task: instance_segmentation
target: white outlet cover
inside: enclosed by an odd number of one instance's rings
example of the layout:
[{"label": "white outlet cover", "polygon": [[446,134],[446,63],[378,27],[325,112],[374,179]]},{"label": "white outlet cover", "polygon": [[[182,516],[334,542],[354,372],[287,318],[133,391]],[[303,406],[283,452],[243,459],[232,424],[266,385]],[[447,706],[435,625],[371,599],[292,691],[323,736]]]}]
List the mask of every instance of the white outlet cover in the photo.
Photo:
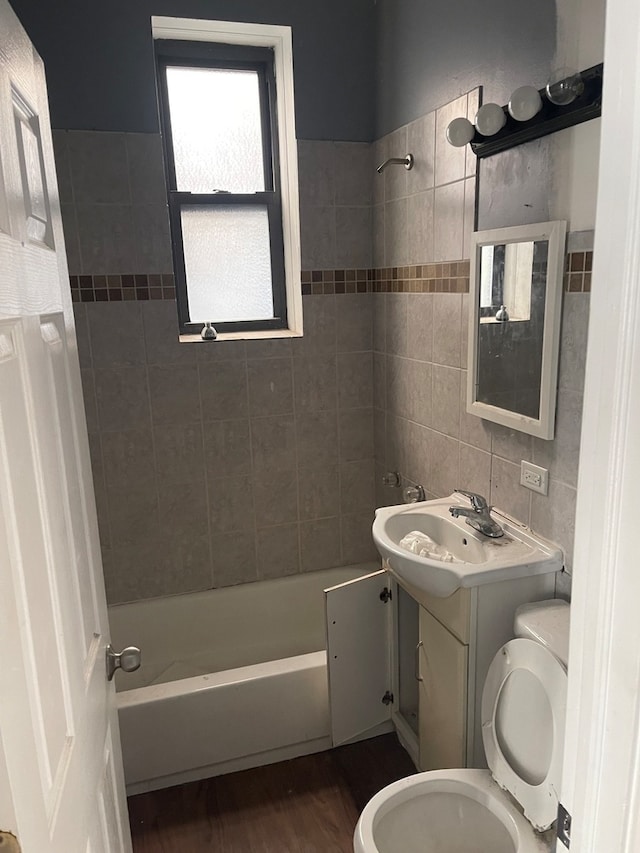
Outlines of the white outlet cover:
[{"label": "white outlet cover", "polygon": [[521,467],[520,484],[525,487],[531,490],[544,495],[548,495],[548,469],[543,468],[525,460],[521,460]]}]

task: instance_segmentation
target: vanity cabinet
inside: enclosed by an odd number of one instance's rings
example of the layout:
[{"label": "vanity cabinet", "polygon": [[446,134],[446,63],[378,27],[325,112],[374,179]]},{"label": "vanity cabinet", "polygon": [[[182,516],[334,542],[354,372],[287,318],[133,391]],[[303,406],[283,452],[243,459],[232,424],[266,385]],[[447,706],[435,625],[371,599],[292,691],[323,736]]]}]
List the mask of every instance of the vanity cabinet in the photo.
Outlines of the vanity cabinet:
[{"label": "vanity cabinet", "polygon": [[327,653],[332,741],[335,746],[395,730],[419,770],[486,766],[481,737],[481,702],[483,682],[494,654],[513,636],[513,618],[519,604],[554,597],[555,573],[551,573],[458,590],[447,598],[436,598],[398,581],[391,570],[383,569],[326,591]]}]

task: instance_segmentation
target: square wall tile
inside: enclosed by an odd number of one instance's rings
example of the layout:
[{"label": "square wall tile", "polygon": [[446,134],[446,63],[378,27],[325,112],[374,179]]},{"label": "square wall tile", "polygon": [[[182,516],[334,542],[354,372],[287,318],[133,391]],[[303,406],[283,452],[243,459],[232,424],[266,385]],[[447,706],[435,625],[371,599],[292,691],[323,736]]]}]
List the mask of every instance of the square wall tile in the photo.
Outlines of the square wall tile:
[{"label": "square wall tile", "polygon": [[273,415],[293,412],[293,385],[292,362],[290,358],[279,358],[259,360],[249,359],[248,366],[249,409],[251,416]]},{"label": "square wall tile", "polygon": [[79,204],[131,204],[128,173],[125,134],[87,131],[71,131],[66,134],[68,155],[75,202]]},{"label": "square wall tile", "polygon": [[318,469],[298,468],[298,484],[300,519],[305,520],[336,516],[340,507],[340,484],[337,464]]},{"label": "square wall tile", "polygon": [[149,364],[165,364],[194,363],[196,359],[196,351],[200,345],[193,343],[180,343],[177,312],[176,302],[168,300],[151,300],[140,303],[126,303],[130,305],[137,304],[141,309],[144,328],[144,340],[146,351],[146,358]]},{"label": "square wall tile", "polygon": [[181,484],[191,484],[196,488],[204,483],[204,446],[203,433],[201,424],[182,424],[163,426],[156,426],[153,431],[153,439],[155,462],[155,468],[159,479],[166,487]]},{"label": "square wall tile", "polygon": [[372,458],[374,454],[373,439],[373,410],[369,408],[340,411],[338,416],[339,426],[339,453],[341,462]]},{"label": "square wall tile", "polygon": [[203,427],[203,433],[205,462],[208,479],[229,476],[236,476],[250,473],[252,469],[250,428],[248,419],[239,419],[205,423]]},{"label": "square wall tile", "polygon": [[251,423],[251,442],[254,471],[277,470],[290,470],[296,468],[296,427],[293,415],[277,415],[268,417],[252,418]]},{"label": "square wall tile", "polygon": [[[408,193],[408,176],[410,172],[402,164],[392,164],[386,167],[382,174],[385,184],[385,198],[387,202],[406,197]],[[388,135],[387,148],[387,154],[385,158],[404,158],[408,152],[408,136],[407,127],[405,126],[394,131]]]},{"label": "square wall tile", "polygon": [[252,481],[249,477],[240,477],[217,479],[209,478],[207,483],[211,533],[216,534],[235,531],[241,532],[254,530],[255,524]]},{"label": "square wall tile", "polygon": [[410,248],[408,236],[408,204],[406,198],[402,198],[385,203],[385,263],[390,266],[398,266],[409,263]]},{"label": "square wall tile", "polygon": [[422,484],[432,493],[439,496],[445,496],[451,494],[459,484],[460,474],[459,449],[459,442],[451,437],[443,435],[432,430],[429,437],[430,451],[430,461],[431,465],[429,482]]},{"label": "square wall tile", "polygon": [[407,337],[408,331],[408,313],[409,295],[400,293],[391,293],[386,295],[384,305],[384,318],[386,322],[386,352],[398,356],[409,356]]},{"label": "square wall tile", "polygon": [[163,163],[162,143],[160,134],[142,133],[126,133],[125,137],[128,167],[128,173],[132,202],[140,204],[165,204],[167,195]]},{"label": "square wall tile", "polygon": [[385,136],[377,140],[373,143],[373,166],[374,170],[372,173],[372,204],[377,205],[384,204],[386,199],[385,188],[385,173],[378,173],[377,168],[388,158],[389,144],[389,137]]},{"label": "square wall tile", "polygon": [[459,439],[460,429],[460,387],[461,373],[460,369],[439,365],[433,365],[432,376],[432,409],[430,426],[434,429],[451,436]]},{"label": "square wall tile", "polygon": [[54,151],[59,199],[61,204],[73,204],[74,200],[69,157],[67,142],[68,131],[62,130],[52,130],[52,138]]},{"label": "square wall tile", "polygon": [[296,412],[306,412],[328,410],[337,408],[337,368],[335,355],[322,356],[295,359],[293,365],[294,395]]},{"label": "square wall tile", "polygon": [[446,137],[446,130],[450,122],[455,118],[467,116],[467,96],[466,94],[443,106],[436,111],[435,144],[435,185],[439,187],[446,184],[464,179],[466,174],[466,146],[459,148],[450,145]]},{"label": "square wall tile", "polygon": [[464,214],[462,258],[466,259],[470,258],[471,252],[471,238],[476,229],[476,221],[477,179],[473,177],[465,179],[464,186]]},{"label": "square wall tile", "polygon": [[147,374],[145,367],[125,367],[121,368],[97,368],[94,373],[99,424],[101,431],[117,431],[147,428],[151,427]]},{"label": "square wall tile", "polygon": [[487,452],[466,444],[460,443],[460,479],[459,487],[482,495],[489,501],[491,493],[491,455]]},{"label": "square wall tile", "polygon": [[106,303],[94,303],[86,305],[86,313],[93,357],[93,366],[108,368],[139,365],[144,364],[146,360],[145,345],[142,322],[141,305],[137,302]]},{"label": "square wall tile", "polygon": [[574,488],[551,479],[549,485],[549,492],[547,496],[532,493],[531,510],[531,528],[561,546],[565,555],[565,567],[568,571],[572,571],[575,528],[575,518],[577,494]]},{"label": "square wall tile", "polygon": [[65,247],[68,269],[70,275],[78,275],[83,273],[78,231],[78,225],[76,217],[76,209],[75,205],[67,203],[61,203],[61,212],[64,235]]},{"label": "square wall tile", "polygon": [[163,204],[132,204],[132,216],[135,244],[135,264],[130,271],[151,274],[173,273],[173,265],[167,206]]},{"label": "square wall tile", "polygon": [[410,294],[407,298],[408,302],[407,323],[407,351],[411,358],[421,361],[428,362],[432,360],[433,346],[433,310],[434,294]]},{"label": "square wall tile", "polygon": [[294,357],[307,357],[336,352],[336,336],[337,320],[336,297],[332,295],[322,296],[321,295],[303,296],[304,336],[293,341],[293,349]]},{"label": "square wall tile", "polygon": [[372,197],[372,176],[376,167],[373,160],[372,146],[368,143],[346,142],[335,142],[333,146],[333,166],[336,178],[335,191],[335,204],[339,206],[345,205],[370,206]]},{"label": "square wall tile", "polygon": [[329,207],[335,205],[335,177],[334,142],[299,140],[298,145],[298,162],[300,189],[300,200],[301,208],[306,208],[312,206],[325,206]]},{"label": "square wall tile", "polygon": [[131,205],[113,204],[106,205],[82,203],[76,205],[79,245],[83,272],[95,275],[120,274],[128,274],[136,271],[138,257],[133,224]]},{"label": "square wall tile", "polygon": [[428,190],[409,197],[407,201],[407,213],[408,243],[407,260],[412,263],[427,263],[433,261],[434,255],[434,195],[433,190]]},{"label": "square wall tile", "polygon": [[257,554],[259,573],[263,579],[277,578],[297,574],[300,570],[300,553],[298,524],[285,524],[274,527],[263,528],[257,531]]},{"label": "square wall tile", "polygon": [[414,166],[409,172],[407,178],[407,187],[409,196],[434,187],[435,169],[435,136],[436,112],[430,112],[409,124],[407,130],[407,141],[408,151],[414,155]]},{"label": "square wall tile", "polygon": [[369,268],[372,264],[372,216],[370,207],[336,207],[335,212],[336,242],[335,251],[335,267],[339,269],[360,268]]},{"label": "square wall tile", "polygon": [[329,465],[334,465],[338,460],[338,438],[337,415],[336,411],[301,412],[296,417],[297,459],[300,468],[319,469]]},{"label": "square wall tile", "polygon": [[341,517],[342,561],[345,565],[355,564],[363,562],[375,562],[380,564],[380,558],[373,542],[371,530],[373,519],[373,513],[361,513],[357,514],[346,514]]},{"label": "square wall tile", "polygon": [[492,459],[491,482],[491,493],[490,504],[508,513],[524,524],[530,524],[531,491],[520,485],[520,465],[497,457],[493,455]]},{"label": "square wall tile", "polygon": [[345,294],[339,296],[337,304],[338,308],[337,315],[337,352],[345,352],[368,351],[372,349],[373,305],[373,294]]},{"label": "square wall tile", "polygon": [[462,294],[435,293],[433,297],[433,346],[432,355],[434,363],[455,367],[461,367],[462,329]]},{"label": "square wall tile", "polygon": [[[258,527],[269,527],[298,521],[298,475],[294,469],[284,471],[262,471],[254,474],[253,485],[256,523]],[[309,483],[309,488],[315,487],[312,479]]]},{"label": "square wall tile", "polygon": [[371,352],[363,352],[359,353],[339,353],[337,358],[338,376],[338,405],[340,409],[359,408],[371,408],[373,404],[373,357]]},{"label": "square wall tile", "polygon": [[214,588],[230,586],[258,580],[258,572],[256,554],[256,539],[254,531],[246,531],[241,534],[231,533],[215,534],[211,536],[211,549],[212,583]]},{"label": "square wall tile", "polygon": [[375,498],[374,463],[373,458],[354,462],[344,463],[340,466],[340,509],[342,514],[347,513],[372,512],[375,504]]},{"label": "square wall tile", "polygon": [[340,518],[336,517],[312,520],[300,523],[301,571],[306,572],[335,567],[342,564],[340,528]]},{"label": "square wall tile", "polygon": [[202,416],[204,421],[227,420],[247,417],[249,412],[247,367],[245,361],[226,361],[218,363],[198,365],[199,389],[202,407]]},{"label": "square wall tile", "polygon": [[148,367],[149,389],[151,404],[152,418],[155,425],[167,424],[190,423],[200,421],[202,416],[201,412],[198,382],[198,369],[196,365],[152,365]]},{"label": "square wall tile", "polygon": [[465,188],[465,180],[444,186],[439,186],[435,188],[434,223],[434,245],[433,260],[437,262],[463,259],[465,210],[464,206]]},{"label": "square wall tile", "polygon": [[[124,491],[128,485],[138,480],[154,480],[156,476],[154,464],[154,451],[153,436],[150,429],[140,429],[109,432],[104,432],[101,437],[102,459],[104,480],[107,485],[119,488]],[[92,454],[92,465],[94,473],[98,473],[96,469],[96,458]]]},{"label": "square wall tile", "polygon": [[301,239],[301,261],[303,269],[334,269],[336,265],[336,208],[332,206],[316,206],[307,205],[301,206],[300,215]]}]

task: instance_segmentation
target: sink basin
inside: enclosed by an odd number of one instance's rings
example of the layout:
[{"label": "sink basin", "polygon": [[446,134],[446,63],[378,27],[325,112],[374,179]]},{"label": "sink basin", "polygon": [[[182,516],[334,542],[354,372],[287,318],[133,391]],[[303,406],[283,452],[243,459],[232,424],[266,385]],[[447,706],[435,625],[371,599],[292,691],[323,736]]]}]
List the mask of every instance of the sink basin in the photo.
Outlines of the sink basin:
[{"label": "sink basin", "polygon": [[[378,509],[373,524],[373,539],[381,555],[398,577],[414,587],[437,597],[447,597],[458,589],[537,574],[560,571],[563,564],[563,553],[556,545],[535,534],[527,527],[496,509],[491,513],[504,530],[504,536],[497,538],[489,538],[471,528],[463,517],[455,518],[449,513],[449,506],[470,507],[468,499],[456,492],[446,498]],[[428,549],[424,555],[412,551],[399,543],[412,531],[426,535],[439,547]]]}]

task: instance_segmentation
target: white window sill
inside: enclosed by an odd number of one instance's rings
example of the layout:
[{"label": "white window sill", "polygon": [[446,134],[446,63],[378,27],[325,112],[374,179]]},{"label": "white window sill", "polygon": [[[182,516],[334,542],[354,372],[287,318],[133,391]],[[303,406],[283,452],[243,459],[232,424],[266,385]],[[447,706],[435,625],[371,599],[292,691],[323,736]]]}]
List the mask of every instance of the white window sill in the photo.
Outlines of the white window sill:
[{"label": "white window sill", "polygon": [[203,340],[199,334],[189,335],[180,335],[179,339],[181,343],[194,343],[209,344],[221,341],[246,340],[258,340],[275,339],[298,338],[303,336],[302,332],[289,329],[272,330],[220,333],[214,341],[208,340]]}]

